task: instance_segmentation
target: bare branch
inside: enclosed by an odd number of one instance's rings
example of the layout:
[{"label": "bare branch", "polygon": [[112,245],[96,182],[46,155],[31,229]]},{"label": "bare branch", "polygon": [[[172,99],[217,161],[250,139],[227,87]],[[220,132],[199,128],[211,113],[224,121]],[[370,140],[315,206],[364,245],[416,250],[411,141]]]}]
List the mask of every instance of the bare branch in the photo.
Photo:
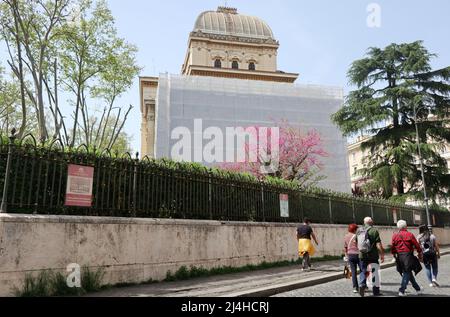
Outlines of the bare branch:
[{"label": "bare branch", "polygon": [[115,137],[111,145],[110,150],[113,147],[122,131],[124,126],[133,107],[134,106],[130,105],[128,110],[127,113],[126,113],[121,125],[117,132]]},{"label": "bare branch", "polygon": [[99,134],[101,130],[101,129],[104,119],[107,109],[106,110],[106,106],[103,111],[102,117],[101,118],[100,123],[97,130],[94,143],[98,148],[100,145],[98,143]]}]

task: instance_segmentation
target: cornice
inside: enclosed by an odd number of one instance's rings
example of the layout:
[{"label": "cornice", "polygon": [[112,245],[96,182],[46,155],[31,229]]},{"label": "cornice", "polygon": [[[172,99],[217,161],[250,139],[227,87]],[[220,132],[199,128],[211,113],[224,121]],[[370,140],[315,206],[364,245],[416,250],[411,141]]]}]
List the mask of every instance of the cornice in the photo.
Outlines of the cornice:
[{"label": "cornice", "polygon": [[267,39],[261,38],[242,37],[230,35],[226,35],[207,33],[196,31],[198,32],[194,31],[190,33],[190,38],[199,38],[210,39],[220,41],[232,42],[236,42],[248,44],[265,44],[270,45],[279,46],[279,42],[276,40],[268,38]]}]

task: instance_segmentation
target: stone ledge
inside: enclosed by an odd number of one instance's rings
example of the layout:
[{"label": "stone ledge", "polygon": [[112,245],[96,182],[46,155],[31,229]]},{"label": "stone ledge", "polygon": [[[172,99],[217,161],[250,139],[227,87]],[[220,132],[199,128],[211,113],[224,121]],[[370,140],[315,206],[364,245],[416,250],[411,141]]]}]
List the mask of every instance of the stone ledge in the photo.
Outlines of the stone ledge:
[{"label": "stone ledge", "polygon": [[[140,225],[172,225],[176,226],[181,225],[206,226],[237,226],[260,227],[291,227],[296,228],[299,223],[280,223],[258,222],[221,221],[209,220],[194,220],[172,219],[146,218],[104,217],[84,216],[42,215],[14,214],[0,213],[0,222],[9,223],[13,222],[14,223],[40,223],[91,224],[95,224]],[[340,228],[347,227],[347,225],[325,224],[312,224],[313,228]],[[395,229],[395,226],[375,226],[381,229],[391,228]]]}]

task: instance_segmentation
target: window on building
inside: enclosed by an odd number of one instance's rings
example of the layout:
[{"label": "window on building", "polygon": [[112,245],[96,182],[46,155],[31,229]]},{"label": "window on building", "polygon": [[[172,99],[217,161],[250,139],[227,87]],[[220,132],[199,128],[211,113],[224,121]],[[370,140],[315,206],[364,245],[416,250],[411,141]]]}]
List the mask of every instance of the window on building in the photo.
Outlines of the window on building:
[{"label": "window on building", "polygon": [[222,61],[220,59],[216,59],[214,63],[214,67],[217,68],[222,68]]},{"label": "window on building", "polygon": [[232,64],[232,69],[239,69],[239,65],[238,61],[233,61]]},{"label": "window on building", "polygon": [[254,62],[250,62],[249,65],[249,70],[251,71],[255,71],[256,70],[256,66]]},{"label": "window on building", "polygon": [[354,171],[353,172],[355,176],[358,170],[358,167],[354,167]]}]

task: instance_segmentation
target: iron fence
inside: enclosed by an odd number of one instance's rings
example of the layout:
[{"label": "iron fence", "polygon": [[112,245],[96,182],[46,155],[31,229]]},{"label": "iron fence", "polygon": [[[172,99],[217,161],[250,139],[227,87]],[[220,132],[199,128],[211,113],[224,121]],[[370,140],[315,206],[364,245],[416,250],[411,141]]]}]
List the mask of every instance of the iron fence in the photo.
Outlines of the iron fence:
[{"label": "iron fence", "polygon": [[[0,143],[0,174],[7,176],[0,179],[0,188],[7,188],[3,193],[6,208],[8,213],[124,217],[195,219],[205,219],[230,221],[283,222],[299,222],[306,216],[315,223],[334,224],[362,223],[365,217],[371,216],[378,225],[392,225],[396,219],[405,219],[410,224],[418,225],[426,221],[425,211],[418,208],[385,204],[358,199],[340,198],[319,194],[313,194],[267,184],[216,175],[209,171],[202,172],[186,170],[180,163],[170,168],[148,158],[140,160],[130,155],[114,156],[109,152],[97,153],[83,146],[74,151],[66,149],[57,141],[45,147],[39,147],[33,137],[29,136],[19,141],[11,142],[4,138]],[[69,163],[94,167],[93,199],[91,208],[65,206],[65,196]],[[450,213],[431,211],[434,226],[450,226]],[[281,217],[280,194],[289,194],[289,217],[285,218]],[[10,169],[6,171],[8,156],[10,157]],[[421,215],[421,221],[417,221],[415,215]]]}]

